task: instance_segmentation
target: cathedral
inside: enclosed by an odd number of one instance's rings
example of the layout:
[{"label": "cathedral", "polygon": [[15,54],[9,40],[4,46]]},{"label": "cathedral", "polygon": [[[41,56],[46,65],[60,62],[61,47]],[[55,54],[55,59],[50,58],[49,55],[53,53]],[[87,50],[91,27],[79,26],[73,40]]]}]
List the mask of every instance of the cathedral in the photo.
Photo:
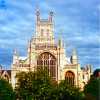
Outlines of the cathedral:
[{"label": "cathedral", "polygon": [[36,68],[44,67],[48,67],[49,73],[49,74],[54,81],[55,79],[58,83],[62,80],[67,80],[68,83],[72,85],[74,85],[82,89],[86,83],[87,83],[90,78],[91,72],[91,67],[90,65],[86,65],[86,67],[82,68],[81,68],[76,50],[74,48],[73,50],[70,59],[66,56],[65,51],[65,50],[62,39],[61,38],[56,41],[54,35],[54,25],[53,16],[53,12],[50,12],[48,18],[46,19],[41,19],[40,15],[40,11],[38,8],[36,11],[36,17],[35,30],[35,34],[30,40],[28,43],[27,50],[27,56],[25,57],[20,57],[19,53],[15,49],[13,56],[13,61],[11,65],[11,70],[10,75],[8,74],[10,79],[11,85],[12,83],[13,89],[15,87],[17,82],[16,78],[16,74],[22,71],[26,71],[24,72],[30,71],[34,71],[38,69]]}]

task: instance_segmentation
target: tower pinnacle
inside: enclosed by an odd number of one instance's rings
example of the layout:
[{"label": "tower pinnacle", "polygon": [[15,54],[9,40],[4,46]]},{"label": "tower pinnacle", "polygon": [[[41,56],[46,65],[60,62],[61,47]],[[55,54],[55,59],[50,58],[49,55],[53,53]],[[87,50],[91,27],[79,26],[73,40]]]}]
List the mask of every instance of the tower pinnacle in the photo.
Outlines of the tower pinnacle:
[{"label": "tower pinnacle", "polygon": [[51,10],[49,13],[49,21],[52,22],[53,12]]},{"label": "tower pinnacle", "polygon": [[72,52],[71,60],[72,64],[78,64],[78,59],[75,47]]},{"label": "tower pinnacle", "polygon": [[59,44],[59,47],[63,47],[63,43],[61,33],[62,35],[62,30],[60,30],[59,37],[59,42],[58,40]]},{"label": "tower pinnacle", "polygon": [[37,23],[40,19],[40,10],[38,6],[36,8],[36,15]]},{"label": "tower pinnacle", "polygon": [[18,54],[17,50],[15,48],[13,58],[13,64],[17,64],[18,62],[19,55]]}]

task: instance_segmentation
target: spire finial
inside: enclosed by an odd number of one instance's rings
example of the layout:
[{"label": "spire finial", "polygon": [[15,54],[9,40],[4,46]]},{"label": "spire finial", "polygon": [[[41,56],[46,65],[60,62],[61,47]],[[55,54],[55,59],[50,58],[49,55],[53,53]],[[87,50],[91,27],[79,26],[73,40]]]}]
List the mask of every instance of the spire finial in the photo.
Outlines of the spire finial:
[{"label": "spire finial", "polygon": [[36,7],[36,13],[37,21],[41,20],[40,19],[40,10],[38,4]]},{"label": "spire finial", "polygon": [[14,55],[18,56],[18,53],[16,47],[14,50]]},{"label": "spire finial", "polygon": [[62,35],[61,37],[62,31],[62,30],[61,28],[59,35],[59,46],[62,47],[63,46],[62,39]]},{"label": "spire finial", "polygon": [[54,11],[50,11],[49,14],[49,21],[52,22],[53,12]]},{"label": "spire finial", "polygon": [[17,49],[15,47],[14,52],[14,54],[17,54]]},{"label": "spire finial", "polygon": [[61,40],[62,37],[63,29],[60,29],[59,37]]},{"label": "spire finial", "polygon": [[75,47],[72,52],[71,60],[72,64],[78,64],[78,58]]}]

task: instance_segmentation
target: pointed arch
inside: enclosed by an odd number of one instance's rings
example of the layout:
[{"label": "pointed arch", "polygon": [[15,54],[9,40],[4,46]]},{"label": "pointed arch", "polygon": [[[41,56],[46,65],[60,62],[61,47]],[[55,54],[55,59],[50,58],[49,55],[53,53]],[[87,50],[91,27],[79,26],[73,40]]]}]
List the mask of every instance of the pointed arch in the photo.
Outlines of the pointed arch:
[{"label": "pointed arch", "polygon": [[5,70],[2,74],[2,78],[3,78],[9,82],[10,78],[10,77],[7,71]]},{"label": "pointed arch", "polygon": [[48,52],[44,52],[38,56],[37,63],[37,68],[43,67],[47,67],[48,71],[48,73],[54,81],[55,79],[56,81],[57,75],[57,61],[55,57],[55,56]]},{"label": "pointed arch", "polygon": [[75,84],[74,80],[75,82],[75,74],[71,71],[67,71],[65,74],[65,79],[68,84],[73,86]]}]

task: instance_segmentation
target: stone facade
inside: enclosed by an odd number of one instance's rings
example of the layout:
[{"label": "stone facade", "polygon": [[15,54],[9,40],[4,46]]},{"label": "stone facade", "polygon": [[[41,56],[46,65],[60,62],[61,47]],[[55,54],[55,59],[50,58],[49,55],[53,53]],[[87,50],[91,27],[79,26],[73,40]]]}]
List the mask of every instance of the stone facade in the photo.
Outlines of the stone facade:
[{"label": "stone facade", "polygon": [[79,60],[75,49],[73,49],[72,54],[69,61],[69,57],[66,56],[65,51],[62,40],[60,39],[57,41],[55,41],[54,34],[54,25],[53,16],[53,12],[50,12],[48,19],[41,19],[40,17],[40,13],[39,9],[37,9],[36,14],[36,21],[35,30],[35,34],[31,39],[28,44],[28,52],[26,57],[20,57],[17,51],[16,50],[14,51],[13,60],[11,68],[11,82],[13,87],[15,87],[16,83],[16,78],[15,78],[17,73],[23,71],[27,72],[28,71],[34,71],[38,68],[47,66],[49,71],[49,73],[53,80],[55,80],[59,82],[66,79],[67,80],[69,84],[75,85],[81,88],[83,88],[84,84],[86,84],[88,81],[90,77],[91,73],[91,68],[92,67],[88,66],[88,69],[81,69],[79,62]]}]

